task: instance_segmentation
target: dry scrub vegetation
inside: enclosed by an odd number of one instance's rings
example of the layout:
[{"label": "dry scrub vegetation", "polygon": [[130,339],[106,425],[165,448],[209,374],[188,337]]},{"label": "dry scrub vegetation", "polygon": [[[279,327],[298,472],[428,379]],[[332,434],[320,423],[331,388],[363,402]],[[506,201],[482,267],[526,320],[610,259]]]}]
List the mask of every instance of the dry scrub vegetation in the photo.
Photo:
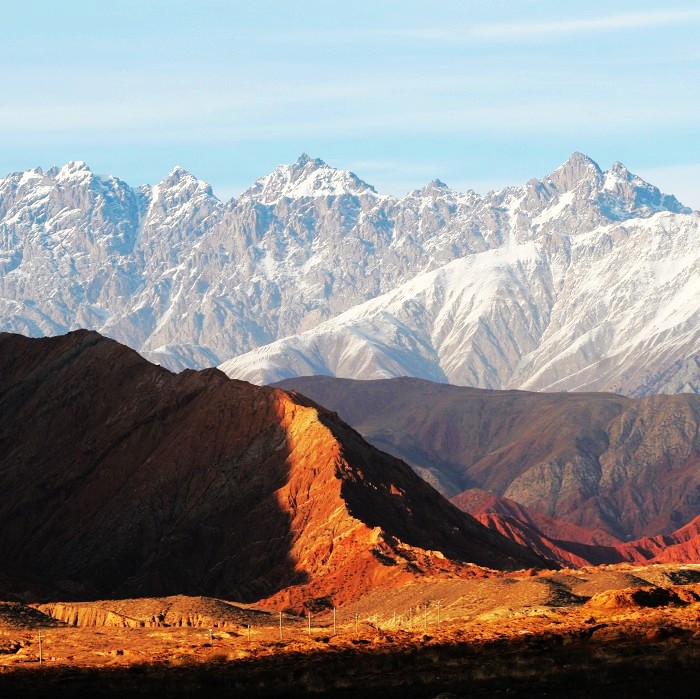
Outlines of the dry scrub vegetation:
[{"label": "dry scrub vegetation", "polygon": [[695,697],[700,676],[700,566],[665,566],[640,567],[620,566],[524,575],[503,575],[481,580],[441,580],[371,593],[336,611],[335,628],[331,609],[304,614],[283,613],[280,638],[279,611],[231,604],[220,600],[181,597],[29,606],[19,603],[0,603],[0,696],[202,696],[435,697],[443,692],[458,696],[551,696],[582,697],[658,696]]}]

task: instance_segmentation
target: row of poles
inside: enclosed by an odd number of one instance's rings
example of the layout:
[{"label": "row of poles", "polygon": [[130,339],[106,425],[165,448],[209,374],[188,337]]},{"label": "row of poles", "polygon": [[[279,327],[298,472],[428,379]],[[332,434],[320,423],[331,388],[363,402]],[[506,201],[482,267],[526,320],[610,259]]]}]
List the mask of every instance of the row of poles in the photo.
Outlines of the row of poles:
[{"label": "row of poles", "polygon": [[[423,606],[423,629],[427,634],[428,626],[428,605],[426,602]],[[333,635],[337,635],[337,609],[333,606],[332,613],[332,619]],[[279,638],[283,641],[283,612],[278,612],[279,626]],[[410,609],[408,615],[408,625],[410,630],[414,630],[414,618],[413,609]],[[312,629],[312,615],[310,612],[306,614],[307,620],[307,633],[310,637]],[[359,633],[360,614],[354,613],[354,619],[355,635]],[[376,628],[380,629],[379,616],[375,615],[367,619],[368,622],[373,623]],[[436,605],[437,615],[437,625],[439,628],[441,621],[441,603],[439,600]],[[398,618],[395,611],[392,618],[392,628],[398,628],[397,622]],[[247,625],[248,639],[250,641],[250,634],[251,626]]]},{"label": "row of poles", "polygon": [[[38,634],[39,658],[39,664],[43,664],[43,638],[40,630]],[[424,632],[428,631],[428,605],[423,603],[423,622]],[[337,609],[333,606],[332,613],[333,636],[337,635]],[[282,611],[279,612],[279,640],[283,641],[283,620],[284,616]],[[354,613],[354,619],[355,635],[359,634],[359,613]],[[312,628],[311,622],[312,618],[310,611],[307,615],[307,632],[310,637]],[[413,631],[413,609],[409,609],[408,618],[409,629]],[[437,624],[439,628],[441,620],[440,612],[441,604],[439,600],[437,603]],[[251,642],[251,625],[247,624],[247,640]],[[394,611],[392,624],[393,628],[397,628],[397,615]],[[380,628],[378,615],[374,615],[374,624],[377,629]],[[209,642],[213,644],[213,629],[209,627]],[[367,621],[371,621],[371,617]]]},{"label": "row of poles", "polygon": [[[284,635],[284,615],[281,610],[278,614],[279,638],[282,642]],[[423,629],[426,633],[428,629],[428,604],[423,604]],[[337,610],[334,606],[332,609],[332,620],[333,636],[337,635]],[[310,612],[306,614],[307,620],[307,634],[310,636],[312,632],[312,615]],[[360,614],[354,613],[354,619],[355,635],[359,634],[359,630]],[[414,625],[414,620],[413,611],[411,608],[408,615],[408,621],[409,629],[413,631]],[[379,618],[377,614],[367,620],[374,624],[376,628],[380,629]],[[440,626],[441,620],[441,604],[439,600],[437,603],[437,625]],[[394,611],[392,619],[392,627],[397,629],[397,615]],[[247,625],[247,640],[251,641],[251,624]],[[209,634],[210,644],[213,640],[213,629],[209,628]]]}]

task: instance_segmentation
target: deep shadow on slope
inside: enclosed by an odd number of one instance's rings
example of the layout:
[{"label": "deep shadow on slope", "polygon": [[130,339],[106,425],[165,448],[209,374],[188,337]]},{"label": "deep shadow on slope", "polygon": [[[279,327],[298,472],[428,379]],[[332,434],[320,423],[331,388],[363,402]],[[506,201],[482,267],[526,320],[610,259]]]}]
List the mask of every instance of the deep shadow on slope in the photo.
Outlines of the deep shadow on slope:
[{"label": "deep shadow on slope", "polygon": [[[174,374],[152,365],[132,351],[95,333],[79,331],[58,338],[32,339],[6,334],[0,336],[0,455],[0,489],[14,496],[0,501],[0,557],[33,586],[15,588],[25,600],[45,601],[41,583],[57,601],[185,594],[249,601],[281,595],[274,603],[302,606],[306,601],[338,594],[357,596],[372,584],[399,584],[448,558],[457,563],[441,565],[444,574],[458,574],[463,563],[510,569],[550,565],[546,561],[484,527],[446,501],[404,463],[375,449],[333,414],[301,396],[229,379],[217,369]],[[413,563],[418,555],[430,559],[420,571]],[[398,554],[390,562],[381,547]]]},{"label": "deep shadow on slope", "polygon": [[0,491],[6,494],[0,502],[0,556],[29,578],[41,580],[62,599],[181,594],[202,594],[244,600],[258,599],[305,578],[289,555],[292,537],[289,515],[279,506],[274,493],[288,480],[289,468],[286,438],[271,391],[231,380],[217,370],[173,374],[142,359],[135,352],[92,332],[78,331],[58,338],[30,339],[15,335],[0,334]]}]

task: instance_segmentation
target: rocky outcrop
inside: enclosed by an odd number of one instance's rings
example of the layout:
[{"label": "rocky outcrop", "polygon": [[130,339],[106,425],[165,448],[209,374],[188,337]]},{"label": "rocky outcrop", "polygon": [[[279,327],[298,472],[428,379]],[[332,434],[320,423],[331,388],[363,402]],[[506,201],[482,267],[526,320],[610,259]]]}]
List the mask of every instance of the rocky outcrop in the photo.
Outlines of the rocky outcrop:
[{"label": "rocky outcrop", "polygon": [[497,506],[478,513],[468,509],[479,522],[508,538],[565,567],[626,563],[642,564],[675,563],[700,563],[700,516],[677,531],[667,535],[658,535],[624,543],[590,543],[598,538],[597,534],[578,527],[558,526],[564,536],[558,537],[545,533],[533,523],[539,516],[531,516],[527,509],[521,507],[522,518],[509,514],[503,514],[493,510],[502,509]]},{"label": "rocky outcrop", "polygon": [[238,629],[246,625],[267,620],[268,614],[257,610],[248,609],[217,599],[202,597],[171,596],[163,598],[145,598],[114,600],[101,600],[84,603],[56,602],[34,605],[38,611],[69,626],[88,627],[102,627],[107,626],[129,628],[160,627],[187,627],[213,629]]},{"label": "rocky outcrop", "polygon": [[684,606],[700,602],[700,585],[683,585],[679,586],[661,587],[651,586],[639,588],[629,588],[621,590],[612,590],[594,595],[584,606],[594,611],[598,610],[613,611],[617,610],[624,611],[635,608],[642,608],[676,606]]},{"label": "rocky outcrop", "polygon": [[602,529],[593,530],[545,515],[540,512],[528,508],[508,498],[498,496],[483,490],[476,488],[464,491],[450,500],[462,510],[470,513],[484,523],[489,518],[515,521],[554,540],[561,540],[596,546],[613,546],[623,543],[618,539]]},{"label": "rocky outcrop", "polygon": [[102,609],[93,605],[87,605],[60,603],[38,605],[39,611],[53,618],[70,626],[115,627],[138,628],[152,624],[121,615],[106,609]]}]

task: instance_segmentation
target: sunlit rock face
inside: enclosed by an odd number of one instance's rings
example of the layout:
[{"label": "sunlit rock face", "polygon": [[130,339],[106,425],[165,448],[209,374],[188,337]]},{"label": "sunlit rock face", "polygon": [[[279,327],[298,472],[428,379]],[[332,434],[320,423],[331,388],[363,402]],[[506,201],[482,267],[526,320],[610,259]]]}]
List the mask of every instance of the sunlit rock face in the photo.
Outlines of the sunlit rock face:
[{"label": "sunlit rock face", "polygon": [[[668,536],[700,515],[700,397],[692,394],[660,395],[636,399],[605,393],[547,393],[485,390],[447,385],[408,377],[369,381],[360,381],[318,376],[283,380],[280,387],[297,390],[336,412],[374,445],[409,462],[417,472],[464,509],[475,514],[492,513],[517,518],[554,538],[606,545],[662,534]],[[500,498],[498,507],[489,499]]]}]

